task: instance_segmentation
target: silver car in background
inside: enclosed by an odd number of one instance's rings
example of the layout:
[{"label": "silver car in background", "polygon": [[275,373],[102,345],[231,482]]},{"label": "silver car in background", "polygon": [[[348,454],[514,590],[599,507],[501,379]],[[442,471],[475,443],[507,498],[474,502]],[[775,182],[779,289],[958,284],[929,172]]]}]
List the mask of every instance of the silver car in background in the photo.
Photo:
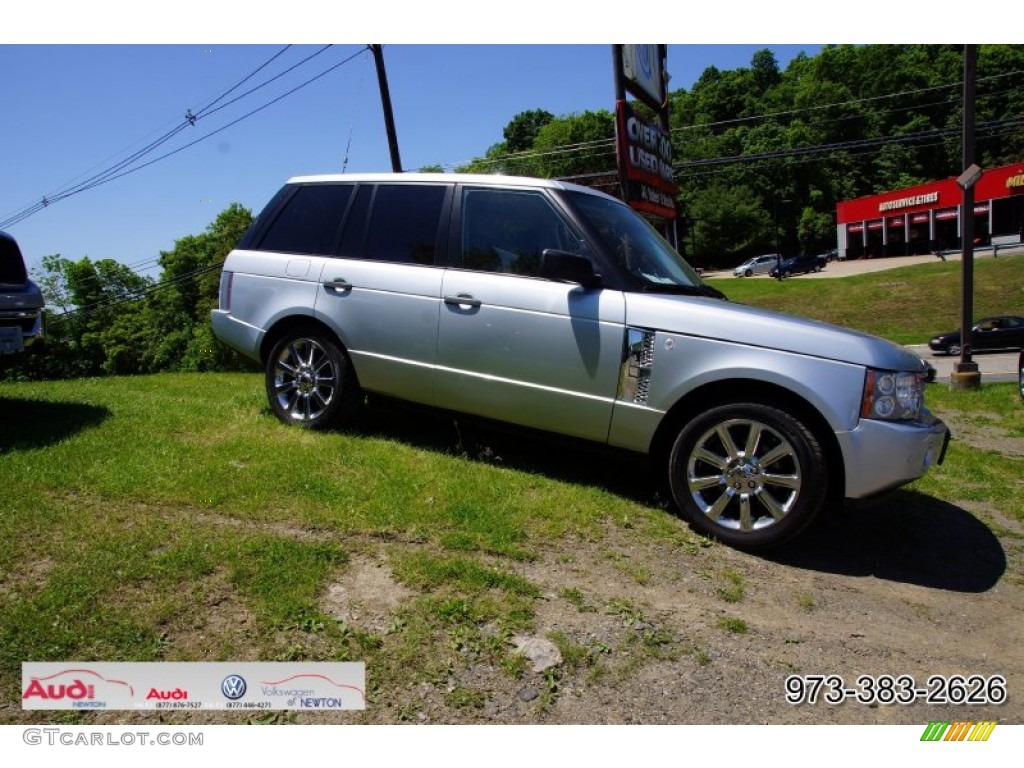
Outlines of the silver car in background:
[{"label": "silver car in background", "polygon": [[591,189],[551,180],[465,175],[383,175],[294,177],[271,201],[224,264],[219,306],[212,314],[214,332],[227,345],[263,363],[269,405],[281,421],[312,428],[351,421],[367,393],[376,393],[456,413],[532,428],[648,455],[665,472],[675,503],[696,530],[740,548],[773,546],[798,534],[828,505],[878,494],[916,479],[942,459],[950,433],[923,405],[925,365],[918,357],[889,342],[817,322],[732,304],[702,280],[644,219],[618,200]]},{"label": "silver car in background", "polygon": [[766,254],[753,257],[738,265],[733,271],[733,275],[737,277],[749,277],[762,274],[768,274],[779,265],[782,260],[778,254]]}]

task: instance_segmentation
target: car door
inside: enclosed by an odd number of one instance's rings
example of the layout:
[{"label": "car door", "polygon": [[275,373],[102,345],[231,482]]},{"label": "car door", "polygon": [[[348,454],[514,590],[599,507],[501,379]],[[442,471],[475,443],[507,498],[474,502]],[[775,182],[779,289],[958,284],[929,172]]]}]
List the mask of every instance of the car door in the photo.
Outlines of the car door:
[{"label": "car door", "polygon": [[435,264],[437,253],[444,251],[444,221],[452,184],[382,183],[360,185],[352,202],[336,257],[323,260],[315,311],[317,317],[332,327],[345,345],[363,390],[432,405],[438,319],[443,269]]},{"label": "car door", "polygon": [[1022,330],[1015,319],[1010,317],[990,318],[983,320],[972,329],[972,346],[977,351],[991,351],[1019,347]]},{"label": "car door", "polygon": [[456,192],[456,213],[453,217],[453,261],[443,278],[435,385],[438,405],[453,410],[602,442],[607,439],[623,346],[625,308],[622,292],[539,278],[540,259],[546,248],[582,253],[582,240],[565,215],[543,190],[463,186]]}]

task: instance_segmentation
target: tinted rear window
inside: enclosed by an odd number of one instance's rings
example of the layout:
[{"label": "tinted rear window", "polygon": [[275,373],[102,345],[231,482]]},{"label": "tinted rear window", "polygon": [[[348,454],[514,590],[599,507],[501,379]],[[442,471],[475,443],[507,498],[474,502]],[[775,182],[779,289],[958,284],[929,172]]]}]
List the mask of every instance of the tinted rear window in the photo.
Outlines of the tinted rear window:
[{"label": "tinted rear window", "polygon": [[346,205],[355,186],[348,184],[320,184],[300,187],[291,197],[262,237],[257,250],[318,255],[332,255]]},{"label": "tinted rear window", "polygon": [[365,249],[365,257],[380,261],[407,262],[430,265],[434,263],[441,214],[447,189],[441,186],[401,185],[380,185],[374,199],[372,216]]}]

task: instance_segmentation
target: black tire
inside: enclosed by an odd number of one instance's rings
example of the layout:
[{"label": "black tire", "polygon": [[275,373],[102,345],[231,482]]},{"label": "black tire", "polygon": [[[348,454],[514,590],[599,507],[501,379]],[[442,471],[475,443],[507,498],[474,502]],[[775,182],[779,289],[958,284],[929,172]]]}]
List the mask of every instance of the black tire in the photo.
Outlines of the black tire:
[{"label": "black tire", "polygon": [[751,269],[747,269],[744,273],[744,276],[748,277],[752,277],[753,273]]},{"label": "black tire", "polygon": [[784,411],[761,402],[722,404],[701,414],[681,429],[670,453],[668,465],[670,487],[675,502],[691,525],[699,532],[739,549],[754,550],[777,546],[802,532],[821,511],[828,493],[828,464],[820,442],[804,422]]},{"label": "black tire", "polygon": [[284,423],[311,429],[318,429],[349,424],[355,417],[363,398],[347,354],[330,334],[319,328],[310,326],[291,329],[275,343],[267,359],[265,370],[265,385],[269,404],[276,417]]}]

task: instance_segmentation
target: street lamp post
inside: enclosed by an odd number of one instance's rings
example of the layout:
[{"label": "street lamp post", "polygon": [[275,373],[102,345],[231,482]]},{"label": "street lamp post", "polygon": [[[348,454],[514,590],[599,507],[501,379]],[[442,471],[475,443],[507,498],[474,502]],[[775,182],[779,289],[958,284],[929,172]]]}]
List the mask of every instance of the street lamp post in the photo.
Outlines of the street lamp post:
[{"label": "street lamp post", "polygon": [[780,200],[775,196],[773,196],[773,225],[775,240],[777,263],[777,279],[781,281],[783,279],[782,270],[782,257],[779,237],[778,216],[778,205],[793,202],[789,199],[784,199]]},{"label": "street lamp post", "polygon": [[962,281],[961,292],[961,352],[959,362],[955,363],[950,382],[951,390],[976,389],[980,387],[981,375],[977,364],[972,358],[974,227],[974,186],[982,174],[981,168],[974,163],[975,143],[975,107],[976,45],[964,45],[962,159],[964,171],[956,181],[964,192],[961,210]]}]

